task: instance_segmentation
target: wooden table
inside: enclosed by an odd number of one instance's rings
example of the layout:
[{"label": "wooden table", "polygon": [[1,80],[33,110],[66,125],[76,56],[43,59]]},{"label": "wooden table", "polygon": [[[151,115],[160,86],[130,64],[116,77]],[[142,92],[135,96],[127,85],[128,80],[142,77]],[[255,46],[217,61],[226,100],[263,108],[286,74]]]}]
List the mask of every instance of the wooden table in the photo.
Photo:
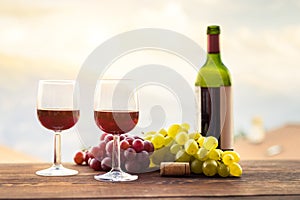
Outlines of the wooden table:
[{"label": "wooden table", "polygon": [[93,175],[98,173],[86,166],[76,166],[70,163],[66,166],[79,170],[80,174],[76,176],[66,177],[42,177],[35,175],[35,171],[49,166],[49,164],[0,164],[0,198],[5,199],[14,198],[39,199],[43,198],[50,199],[59,198],[68,199],[89,199],[93,198],[110,199],[119,199],[123,198],[132,199],[166,199],[170,198],[179,199],[185,199],[190,198],[198,199],[212,197],[209,199],[239,199],[244,196],[247,199],[300,199],[300,160],[296,161],[241,161],[244,172],[242,178],[228,178],[196,176],[175,178],[177,177],[161,177],[157,171],[155,172],[140,174],[137,181],[122,183],[100,182],[93,179]]}]

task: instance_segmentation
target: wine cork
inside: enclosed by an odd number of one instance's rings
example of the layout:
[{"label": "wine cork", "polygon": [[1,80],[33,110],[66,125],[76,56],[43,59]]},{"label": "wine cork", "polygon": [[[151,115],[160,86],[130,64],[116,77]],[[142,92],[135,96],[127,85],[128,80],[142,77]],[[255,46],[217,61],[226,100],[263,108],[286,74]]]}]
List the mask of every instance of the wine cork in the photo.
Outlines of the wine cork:
[{"label": "wine cork", "polygon": [[163,176],[185,176],[190,175],[190,166],[188,162],[162,162],[160,166],[160,175]]}]

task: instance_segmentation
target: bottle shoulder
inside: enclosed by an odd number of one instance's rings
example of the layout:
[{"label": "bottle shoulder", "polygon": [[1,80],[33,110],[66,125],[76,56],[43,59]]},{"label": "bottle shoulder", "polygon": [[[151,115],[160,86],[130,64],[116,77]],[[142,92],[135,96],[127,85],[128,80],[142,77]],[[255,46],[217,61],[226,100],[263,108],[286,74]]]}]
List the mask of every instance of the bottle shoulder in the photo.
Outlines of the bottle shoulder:
[{"label": "bottle shoulder", "polygon": [[227,86],[231,86],[231,76],[229,71],[227,67],[223,64],[221,60],[218,60],[217,62],[210,59],[207,59],[206,63],[199,70],[195,85],[197,86],[206,87],[214,87]]}]

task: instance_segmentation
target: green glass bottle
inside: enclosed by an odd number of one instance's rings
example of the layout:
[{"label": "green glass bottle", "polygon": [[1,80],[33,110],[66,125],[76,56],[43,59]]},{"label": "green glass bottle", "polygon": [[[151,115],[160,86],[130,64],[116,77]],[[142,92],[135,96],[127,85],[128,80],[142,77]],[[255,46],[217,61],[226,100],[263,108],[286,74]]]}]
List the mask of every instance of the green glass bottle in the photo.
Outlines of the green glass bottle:
[{"label": "green glass bottle", "polygon": [[229,71],[222,62],[220,54],[219,42],[220,28],[219,26],[214,25],[207,27],[207,59],[205,64],[200,69],[195,84],[195,89],[197,101],[197,126],[202,135],[207,136],[215,136],[219,141],[219,148],[226,150],[233,150],[233,126],[232,103],[231,78]]}]

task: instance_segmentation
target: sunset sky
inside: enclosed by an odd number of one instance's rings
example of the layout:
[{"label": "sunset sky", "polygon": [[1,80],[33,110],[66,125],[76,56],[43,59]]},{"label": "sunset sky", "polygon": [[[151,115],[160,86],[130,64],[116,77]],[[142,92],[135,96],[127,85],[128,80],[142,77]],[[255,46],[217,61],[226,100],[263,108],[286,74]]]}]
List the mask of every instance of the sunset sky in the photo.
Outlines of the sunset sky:
[{"label": "sunset sky", "polygon": [[[142,28],[159,28],[171,30],[183,34],[194,41],[206,50],[206,25],[217,24],[221,26],[221,48],[223,61],[232,73],[234,88],[235,132],[243,131],[247,133],[253,116],[261,116],[267,129],[271,129],[287,123],[299,122],[300,98],[299,90],[300,86],[300,68],[298,60],[300,53],[300,1],[296,0],[283,1],[279,0],[262,1],[230,0],[219,1],[215,0],[130,0],[118,1],[114,0],[92,1],[67,0],[57,1],[46,0],[34,1],[0,0],[0,86],[1,90],[0,101],[0,145],[6,145],[44,159],[49,160],[45,155],[51,153],[52,143],[51,135],[39,123],[36,118],[35,109],[37,80],[42,79],[75,79],[82,65],[90,53],[103,42],[114,36],[124,32]],[[166,55],[155,55],[151,57],[146,53],[143,55],[133,54],[115,63],[115,68],[118,73],[126,72],[131,67],[120,70],[119,66],[125,63],[132,63],[136,65],[149,64],[156,58],[155,63],[172,65],[180,73],[185,73],[186,79],[190,79],[192,86],[196,71],[185,68],[186,64],[176,58]],[[74,142],[80,145],[75,137],[78,131],[70,131],[70,135],[64,137],[66,147]],[[37,152],[29,147],[35,141],[46,148]],[[172,94],[166,93],[165,99],[172,98]],[[67,152],[65,157],[70,157],[71,152]],[[164,125],[169,125],[167,120]]]}]

